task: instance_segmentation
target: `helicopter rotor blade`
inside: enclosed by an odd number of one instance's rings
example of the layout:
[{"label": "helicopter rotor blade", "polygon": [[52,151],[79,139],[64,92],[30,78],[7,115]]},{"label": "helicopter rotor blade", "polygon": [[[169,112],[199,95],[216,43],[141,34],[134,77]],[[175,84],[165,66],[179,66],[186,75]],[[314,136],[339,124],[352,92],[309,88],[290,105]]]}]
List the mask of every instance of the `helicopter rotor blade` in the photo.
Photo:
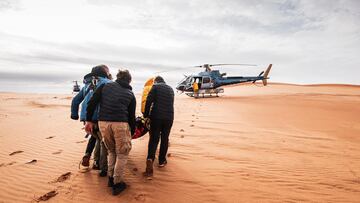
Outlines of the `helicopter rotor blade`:
[{"label": "helicopter rotor blade", "polygon": [[187,67],[179,68],[181,67],[176,68],[172,68],[168,70],[159,71],[154,73],[155,74],[165,73],[170,72],[182,70],[186,70],[192,68],[203,68],[217,66],[228,66],[226,65],[232,66],[230,65],[237,66],[258,66],[255,64],[202,64],[204,65],[200,65]]},{"label": "helicopter rotor blade", "polygon": [[210,67],[215,66],[219,66],[230,65],[245,66],[258,66],[255,64],[211,64],[209,65]]}]

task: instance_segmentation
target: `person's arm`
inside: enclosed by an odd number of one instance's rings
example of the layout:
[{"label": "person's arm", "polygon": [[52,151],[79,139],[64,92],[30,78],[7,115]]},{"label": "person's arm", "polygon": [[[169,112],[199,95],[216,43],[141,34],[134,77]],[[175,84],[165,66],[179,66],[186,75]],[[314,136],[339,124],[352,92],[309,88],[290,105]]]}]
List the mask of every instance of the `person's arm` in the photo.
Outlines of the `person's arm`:
[{"label": "person's arm", "polygon": [[71,119],[76,120],[80,119],[79,118],[79,113],[78,115],[79,107],[84,98],[84,94],[85,88],[84,86],[79,93],[72,99],[71,108]]},{"label": "person's arm", "polygon": [[86,111],[86,121],[92,121],[92,118],[96,108],[99,103],[101,99],[102,94],[102,90],[104,86],[105,85],[102,85],[98,87],[88,102],[87,108]]},{"label": "person's arm", "polygon": [[144,117],[145,118],[149,117],[150,112],[152,103],[153,103],[155,98],[156,92],[156,88],[154,85],[149,92],[148,96],[147,96],[145,108]]},{"label": "person's arm", "polygon": [[136,103],[136,99],[134,95],[129,106],[128,107],[128,121],[131,131],[131,135],[133,135],[135,131],[135,119]]},{"label": "person's arm", "polygon": [[85,131],[88,133],[92,133],[93,131],[94,123],[92,122],[92,118],[95,110],[101,99],[102,94],[102,90],[104,86],[105,85],[102,85],[98,87],[88,102],[88,105],[86,111],[86,118]]}]

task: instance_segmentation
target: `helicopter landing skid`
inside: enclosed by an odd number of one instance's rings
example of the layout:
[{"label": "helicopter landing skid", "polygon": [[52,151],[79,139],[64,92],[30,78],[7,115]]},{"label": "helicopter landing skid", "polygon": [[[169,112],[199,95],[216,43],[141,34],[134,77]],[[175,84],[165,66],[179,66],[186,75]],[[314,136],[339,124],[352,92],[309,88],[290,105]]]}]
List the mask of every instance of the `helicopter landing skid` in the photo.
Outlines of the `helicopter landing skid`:
[{"label": "helicopter landing skid", "polygon": [[197,98],[214,97],[219,97],[220,92],[221,93],[224,93],[224,89],[222,88],[219,88],[215,89],[205,89],[199,90],[199,91],[195,93],[196,92],[185,93],[187,96]]}]

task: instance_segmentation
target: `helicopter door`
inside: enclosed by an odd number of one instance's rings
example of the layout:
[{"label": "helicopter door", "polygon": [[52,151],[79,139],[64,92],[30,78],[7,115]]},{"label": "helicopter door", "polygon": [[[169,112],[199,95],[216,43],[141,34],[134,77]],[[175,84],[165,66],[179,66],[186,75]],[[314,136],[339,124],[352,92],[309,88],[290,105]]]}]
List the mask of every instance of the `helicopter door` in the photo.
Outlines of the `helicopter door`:
[{"label": "helicopter door", "polygon": [[207,76],[206,76],[202,78],[202,83],[201,87],[204,89],[209,89],[213,87],[211,80],[211,78]]}]

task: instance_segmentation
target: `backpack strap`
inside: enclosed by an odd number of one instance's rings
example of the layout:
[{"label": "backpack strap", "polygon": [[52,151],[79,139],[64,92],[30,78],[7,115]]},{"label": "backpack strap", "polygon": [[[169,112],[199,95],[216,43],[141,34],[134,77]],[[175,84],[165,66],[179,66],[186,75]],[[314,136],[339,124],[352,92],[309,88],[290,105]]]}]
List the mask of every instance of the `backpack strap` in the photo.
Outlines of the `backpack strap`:
[{"label": "backpack strap", "polygon": [[98,80],[97,78],[93,77],[92,78],[91,83],[86,91],[84,95],[84,99],[86,97],[91,90],[95,91]]}]

